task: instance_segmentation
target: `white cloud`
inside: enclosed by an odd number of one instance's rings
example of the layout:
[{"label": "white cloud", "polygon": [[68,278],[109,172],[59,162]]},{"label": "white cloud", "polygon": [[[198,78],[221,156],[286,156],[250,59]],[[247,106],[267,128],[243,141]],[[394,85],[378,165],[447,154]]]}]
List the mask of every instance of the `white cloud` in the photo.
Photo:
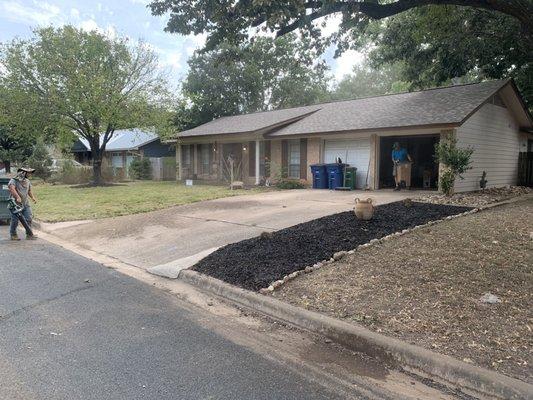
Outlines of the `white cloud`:
[{"label": "white cloud", "polygon": [[344,76],[350,74],[352,71],[354,66],[360,64],[364,61],[365,57],[365,53],[360,52],[353,50],[348,50],[339,57],[335,59],[333,68],[332,68],[334,76],[337,81],[341,80]]},{"label": "white cloud", "polygon": [[80,13],[78,9],[74,8],[73,7],[70,11],[71,18],[72,17],[76,19],[78,19],[80,17]]},{"label": "white cloud", "polygon": [[100,27],[97,22],[93,19],[83,20],[79,25],[79,28],[87,32],[95,31],[107,36],[112,39],[117,38],[117,33],[116,29],[113,25],[109,25],[105,28]]},{"label": "white cloud", "polygon": [[169,67],[173,69],[180,69],[182,65],[181,62],[181,53],[177,52],[164,52],[162,55],[161,66],[164,67]]},{"label": "white cloud", "polygon": [[5,19],[16,22],[21,22],[27,24],[48,25],[62,21],[62,16],[61,11],[57,6],[41,1],[33,1],[33,5],[24,5],[14,1],[3,0],[5,1],[0,1],[0,13]]},{"label": "white cloud", "polygon": [[88,32],[95,31],[101,31],[100,27],[98,25],[94,19],[88,19],[90,20],[85,20],[80,23],[79,26],[82,30],[84,30]]}]

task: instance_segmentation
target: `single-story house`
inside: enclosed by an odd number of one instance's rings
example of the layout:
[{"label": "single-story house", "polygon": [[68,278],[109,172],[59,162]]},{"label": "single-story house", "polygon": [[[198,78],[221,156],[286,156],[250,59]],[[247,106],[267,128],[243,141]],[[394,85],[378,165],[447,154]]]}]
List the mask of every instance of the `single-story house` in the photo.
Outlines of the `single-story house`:
[{"label": "single-story house", "polygon": [[362,98],[220,118],[186,131],[180,132],[176,138],[178,179],[227,180],[229,173],[229,159],[234,161],[234,178],[249,184],[259,184],[279,170],[286,177],[304,180],[311,184],[310,165],[318,163],[332,163],[338,159],[357,168],[356,187],[375,189],[393,187],[391,151],[393,143],[397,141],[407,148],[414,161],[412,169],[412,187],[437,189],[440,165],[434,160],[435,144],[444,137],[455,136],[460,147],[473,147],[472,169],[456,182],[456,191],[467,191],[479,189],[479,181],[483,172],[487,173],[488,187],[517,184],[519,151],[527,151],[533,137],[533,120],[514,82],[508,79],[437,88],[421,91]]},{"label": "single-story house", "polygon": [[[128,174],[128,168],[134,158],[139,157],[159,158],[162,157],[175,157],[175,147],[166,143],[162,143],[159,137],[155,133],[144,131],[137,129],[131,130],[116,130],[107,144],[104,157],[118,173],[123,173],[126,177]],[[76,160],[87,165],[92,160],[90,147],[88,142],[84,139],[79,139],[73,144],[72,151]]]}]

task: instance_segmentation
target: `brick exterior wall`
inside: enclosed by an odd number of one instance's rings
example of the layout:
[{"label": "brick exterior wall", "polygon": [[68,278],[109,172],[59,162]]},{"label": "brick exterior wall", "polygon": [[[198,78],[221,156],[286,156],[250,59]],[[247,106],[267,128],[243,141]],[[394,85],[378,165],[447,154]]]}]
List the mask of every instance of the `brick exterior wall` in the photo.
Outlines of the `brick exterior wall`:
[{"label": "brick exterior wall", "polygon": [[310,168],[311,164],[316,164],[321,162],[321,152],[322,138],[309,138],[307,141],[307,182],[312,185],[312,176]]}]

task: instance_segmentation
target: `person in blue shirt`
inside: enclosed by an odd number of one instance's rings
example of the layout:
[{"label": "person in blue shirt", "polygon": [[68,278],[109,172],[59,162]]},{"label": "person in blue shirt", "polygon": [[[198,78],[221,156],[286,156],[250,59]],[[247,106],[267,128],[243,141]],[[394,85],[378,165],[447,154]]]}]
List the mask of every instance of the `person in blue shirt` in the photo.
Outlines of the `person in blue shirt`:
[{"label": "person in blue shirt", "polygon": [[396,186],[394,190],[401,190],[401,178],[399,173],[399,169],[401,165],[412,161],[412,157],[408,154],[407,149],[401,147],[399,142],[395,142],[393,146],[392,154],[393,168],[393,175],[395,179],[395,184]]}]

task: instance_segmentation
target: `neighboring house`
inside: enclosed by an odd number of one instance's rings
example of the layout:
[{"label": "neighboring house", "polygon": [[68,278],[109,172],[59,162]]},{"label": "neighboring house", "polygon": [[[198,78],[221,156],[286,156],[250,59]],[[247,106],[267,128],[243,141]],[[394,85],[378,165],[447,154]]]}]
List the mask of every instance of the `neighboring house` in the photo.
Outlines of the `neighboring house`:
[{"label": "neighboring house", "polygon": [[228,180],[228,158],[235,160],[235,177],[249,184],[259,184],[267,177],[280,170],[286,176],[311,182],[310,165],[317,163],[332,163],[338,158],[357,168],[357,187],[375,189],[393,187],[391,151],[393,143],[397,141],[407,148],[414,161],[412,169],[412,186],[420,188],[437,188],[439,167],[434,158],[434,147],[443,137],[454,135],[462,147],[473,146],[472,167],[456,184],[456,191],[477,190],[483,170],[487,172],[488,187],[517,184],[519,151],[527,151],[528,141],[532,139],[533,121],[513,81],[509,79],[438,88],[423,91],[379,96],[221,118],[178,134],[177,145],[178,179]]},{"label": "neighboring house", "polygon": [[[118,173],[122,173],[127,177],[129,166],[135,157],[140,157],[158,158],[161,157],[175,157],[175,148],[168,144],[161,143],[160,138],[154,133],[133,129],[135,130],[119,130],[115,131],[111,140],[107,143],[104,157]],[[79,139],[73,144],[72,151],[76,160],[86,164],[91,162],[92,158],[89,143],[84,139]]]}]

